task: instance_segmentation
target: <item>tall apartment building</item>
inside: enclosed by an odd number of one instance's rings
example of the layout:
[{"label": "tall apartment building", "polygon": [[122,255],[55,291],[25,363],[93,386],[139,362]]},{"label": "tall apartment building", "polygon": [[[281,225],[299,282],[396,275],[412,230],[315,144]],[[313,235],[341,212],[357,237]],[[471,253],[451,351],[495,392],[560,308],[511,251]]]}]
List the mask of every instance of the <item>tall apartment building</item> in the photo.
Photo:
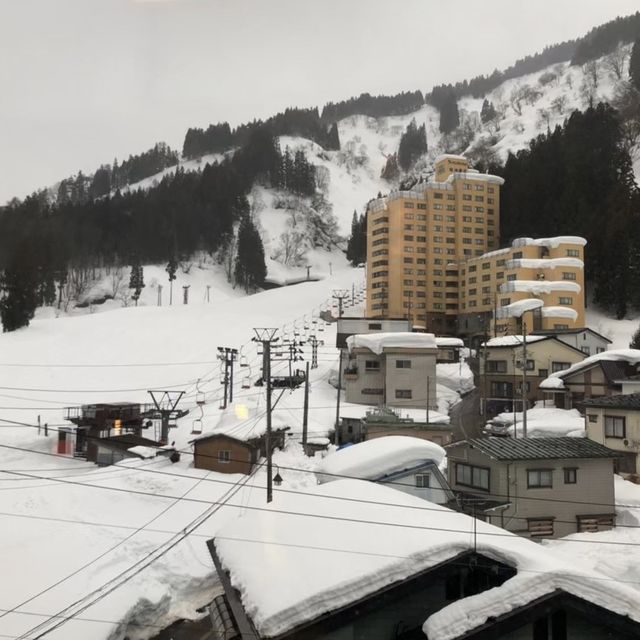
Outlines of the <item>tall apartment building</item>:
[{"label": "tall apartment building", "polygon": [[367,253],[367,317],[372,318],[407,318],[413,325],[434,333],[469,336],[496,335],[522,332],[524,321],[527,330],[566,330],[585,326],[583,259],[585,239],[571,236],[541,239],[519,238],[510,247],[499,249],[500,207],[500,188],[504,181],[499,177],[480,173],[470,168],[467,160],[461,156],[443,155],[435,160],[435,181],[417,185],[410,191],[397,191],[371,202],[368,209]]},{"label": "tall apartment building", "polygon": [[500,211],[500,187],[504,182],[502,178],[481,173],[471,168],[464,156],[442,155],[435,160],[435,181],[417,185],[410,191],[398,191],[370,203],[368,214],[367,253],[367,317],[407,317],[415,325],[437,334],[457,334],[458,316],[461,310],[460,285],[460,268],[463,261],[499,247]]}]

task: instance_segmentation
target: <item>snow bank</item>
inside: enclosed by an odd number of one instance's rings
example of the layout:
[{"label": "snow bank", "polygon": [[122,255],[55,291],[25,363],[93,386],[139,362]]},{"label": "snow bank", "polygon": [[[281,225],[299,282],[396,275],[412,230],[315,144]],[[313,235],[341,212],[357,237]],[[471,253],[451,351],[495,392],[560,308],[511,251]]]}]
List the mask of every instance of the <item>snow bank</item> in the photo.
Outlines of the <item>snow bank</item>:
[{"label": "snow bank", "polygon": [[[586,437],[584,417],[575,409],[567,410],[545,406],[543,401],[537,401],[535,406],[527,411],[527,437],[537,438],[544,437]],[[492,421],[493,425],[497,422],[508,426],[507,431],[511,436],[523,437],[523,412],[511,412],[507,411],[497,415]]]},{"label": "snow bank", "polygon": [[578,317],[578,312],[574,309],[569,307],[561,306],[548,306],[541,309],[541,315],[544,317],[551,317],[569,319],[573,321],[576,321]]},{"label": "snow bank", "polygon": [[468,393],[475,388],[473,372],[466,361],[462,360],[457,363],[440,363],[436,365],[436,377],[438,385],[445,386],[461,394]]},{"label": "snow bank", "polygon": [[552,374],[540,383],[540,388],[545,389],[564,389],[564,383],[563,379],[567,376],[590,366],[602,360],[615,361],[625,361],[631,365],[636,365],[640,363],[640,350],[632,349],[618,349],[616,350],[610,350],[587,357],[582,361],[573,365],[569,368]]},{"label": "snow bank", "polygon": [[501,319],[515,317],[521,317],[525,312],[541,308],[544,304],[541,300],[534,298],[529,298],[520,300],[504,306],[497,309],[496,313],[496,317]]},{"label": "snow bank", "polygon": [[462,339],[458,338],[448,337],[437,337],[436,335],[435,341],[436,339],[436,344],[438,348],[451,347],[460,348],[464,347],[464,343]]},{"label": "snow bank", "polygon": [[431,460],[439,466],[445,458],[446,454],[443,448],[437,444],[423,439],[405,436],[388,436],[365,441],[337,451],[323,458],[317,469],[317,475],[320,483],[336,480],[340,476],[368,480],[375,480],[402,470],[412,468]]},{"label": "snow bank", "polygon": [[437,344],[434,334],[428,333],[396,332],[392,333],[357,334],[347,338],[347,345],[350,352],[356,348],[366,348],[378,355],[382,353],[384,349],[395,348],[420,349],[437,349]]},{"label": "snow bank", "polygon": [[158,449],[149,446],[137,445],[126,450],[144,459],[153,458],[157,455]]}]

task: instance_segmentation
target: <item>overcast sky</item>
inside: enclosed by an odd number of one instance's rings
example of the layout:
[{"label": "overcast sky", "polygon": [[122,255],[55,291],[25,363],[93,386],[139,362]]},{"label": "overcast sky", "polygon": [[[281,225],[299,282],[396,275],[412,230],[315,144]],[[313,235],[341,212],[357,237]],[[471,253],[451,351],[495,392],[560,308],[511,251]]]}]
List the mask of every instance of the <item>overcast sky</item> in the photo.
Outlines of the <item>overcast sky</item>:
[{"label": "overcast sky", "polygon": [[364,92],[386,93],[429,88],[434,84],[459,80],[508,66],[516,59],[554,43],[582,35],[595,25],[638,10],[637,0],[399,0],[65,0],[0,0],[0,202],[28,193],[78,171],[92,172],[99,164],[140,152],[161,140],[180,150],[186,128],[226,120],[233,125],[255,118],[264,118],[288,106],[317,106]]}]

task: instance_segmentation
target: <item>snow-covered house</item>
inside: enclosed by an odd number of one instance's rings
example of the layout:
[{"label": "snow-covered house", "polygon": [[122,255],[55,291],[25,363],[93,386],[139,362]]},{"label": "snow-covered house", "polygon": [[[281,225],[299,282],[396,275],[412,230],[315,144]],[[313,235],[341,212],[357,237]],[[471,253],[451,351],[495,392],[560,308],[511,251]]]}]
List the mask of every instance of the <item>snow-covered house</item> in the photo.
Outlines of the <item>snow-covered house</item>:
[{"label": "snow-covered house", "polygon": [[[522,411],[523,358],[523,335],[513,335],[493,338],[482,344],[480,367],[485,391],[488,416],[514,409]],[[539,396],[539,385],[550,373],[562,370],[582,361],[586,356],[583,352],[553,336],[535,335],[526,335],[526,396],[529,407]]]},{"label": "snow-covered house", "polygon": [[579,405],[585,416],[585,422],[587,437],[621,453],[617,462],[617,470],[621,473],[640,474],[640,393],[600,397],[584,401]]},{"label": "snow-covered house", "polygon": [[587,356],[598,354],[607,350],[612,341],[603,335],[586,326],[581,328],[559,330],[540,330],[531,332],[534,335],[541,335],[554,336],[569,345],[580,350]]},{"label": "snow-covered house", "polygon": [[353,480],[340,480],[320,485],[309,493],[276,492],[274,501],[260,509],[252,509],[223,525],[208,545],[224,593],[211,613],[217,637],[257,640],[261,638],[335,640],[342,639],[503,640],[549,638],[630,639],[640,636],[640,601],[636,589],[565,560],[561,554],[469,516],[377,484]]},{"label": "snow-covered house", "polygon": [[424,333],[396,332],[392,333],[362,334],[353,335],[346,339],[349,352],[348,361],[344,369],[345,395],[347,402],[372,405],[386,405],[436,408],[436,366],[437,346],[434,334]]},{"label": "snow-covered house", "polygon": [[445,504],[454,498],[446,479],[439,468],[446,456],[444,449],[438,445],[422,439],[404,436],[389,436],[366,441],[337,451],[325,457],[318,466],[316,471],[319,483],[334,481],[341,478],[354,478],[389,485],[398,490],[438,504]]},{"label": "snow-covered house", "polygon": [[620,349],[607,351],[587,357],[583,361],[557,372],[553,373],[540,383],[540,388],[547,398],[552,399],[556,407],[563,408],[571,408],[578,402],[595,397],[618,395],[623,394],[623,385],[627,382],[635,382],[640,371],[640,350],[630,349]]},{"label": "snow-covered house", "polygon": [[619,454],[587,438],[571,437],[511,438],[486,437],[457,442],[447,446],[449,486],[457,493],[457,503],[466,513],[482,514],[487,520],[519,535],[535,539],[561,537],[575,532],[604,530],[612,527],[615,521],[614,504],[614,461]]},{"label": "snow-covered house", "polygon": [[343,316],[337,319],[336,348],[345,350],[345,355],[348,350],[347,345],[347,340],[350,336],[359,334],[392,333],[401,332],[406,333],[412,331],[411,321],[406,318],[374,318],[352,317]]}]

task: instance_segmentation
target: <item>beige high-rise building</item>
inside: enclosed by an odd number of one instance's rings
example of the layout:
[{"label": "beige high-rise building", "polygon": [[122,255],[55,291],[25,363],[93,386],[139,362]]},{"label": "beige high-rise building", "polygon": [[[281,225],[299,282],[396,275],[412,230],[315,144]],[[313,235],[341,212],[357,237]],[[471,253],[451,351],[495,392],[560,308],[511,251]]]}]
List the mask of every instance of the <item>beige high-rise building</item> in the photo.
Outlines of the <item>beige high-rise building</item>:
[{"label": "beige high-rise building", "polygon": [[584,281],[584,239],[571,236],[538,239],[522,238],[515,240],[510,247],[499,249],[500,207],[500,188],[504,181],[499,177],[480,173],[470,168],[467,160],[461,156],[443,155],[435,160],[435,181],[416,185],[411,191],[397,191],[371,202],[368,209],[367,254],[367,317],[408,318],[414,327],[438,334],[473,336],[521,333],[523,320],[527,330],[566,330],[585,326]]},{"label": "beige high-rise building", "polygon": [[415,185],[412,191],[396,191],[369,204],[368,212],[367,255],[367,317],[408,317],[415,326],[437,334],[456,334],[460,306],[460,267],[463,261],[499,247],[500,211],[500,187],[504,181],[499,177],[480,173],[470,167],[468,161],[462,156],[442,155],[435,160],[435,180]]}]

